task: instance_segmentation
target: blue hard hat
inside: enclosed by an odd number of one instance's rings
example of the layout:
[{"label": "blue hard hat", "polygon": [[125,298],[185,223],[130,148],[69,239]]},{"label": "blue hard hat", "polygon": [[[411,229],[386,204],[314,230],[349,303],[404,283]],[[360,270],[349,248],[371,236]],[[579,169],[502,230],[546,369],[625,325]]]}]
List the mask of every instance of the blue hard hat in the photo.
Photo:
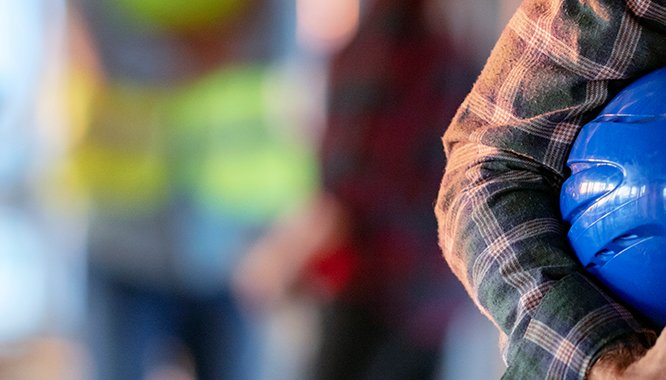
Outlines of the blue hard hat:
[{"label": "blue hard hat", "polygon": [[666,67],[642,77],[621,91],[603,110],[598,117],[582,128],[574,143],[567,162],[572,174],[562,185],[560,205],[564,220],[570,224],[568,238],[579,260],[586,270],[595,277],[625,304],[660,326],[666,326]]}]

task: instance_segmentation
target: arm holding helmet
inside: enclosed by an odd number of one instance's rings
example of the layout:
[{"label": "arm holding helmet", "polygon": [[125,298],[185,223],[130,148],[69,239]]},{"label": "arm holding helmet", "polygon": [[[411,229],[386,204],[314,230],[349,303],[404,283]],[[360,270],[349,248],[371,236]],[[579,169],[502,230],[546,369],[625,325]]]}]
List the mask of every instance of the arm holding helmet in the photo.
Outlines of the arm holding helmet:
[{"label": "arm holding helmet", "polygon": [[[508,363],[507,378],[584,378],[600,356],[592,377],[614,372],[641,357],[657,335],[636,320],[631,314],[586,276],[570,251],[559,211],[559,191],[565,176],[565,160],[576,134],[617,91],[637,76],[666,64],[666,2],[604,0],[590,1],[527,0],[521,6],[503,33],[479,79],[461,107],[444,137],[448,161],[436,208],[440,229],[440,243],[447,261],[482,311],[494,321],[505,337],[504,357]],[[627,369],[643,371],[647,366],[635,366],[646,360],[654,362],[655,349]]]}]

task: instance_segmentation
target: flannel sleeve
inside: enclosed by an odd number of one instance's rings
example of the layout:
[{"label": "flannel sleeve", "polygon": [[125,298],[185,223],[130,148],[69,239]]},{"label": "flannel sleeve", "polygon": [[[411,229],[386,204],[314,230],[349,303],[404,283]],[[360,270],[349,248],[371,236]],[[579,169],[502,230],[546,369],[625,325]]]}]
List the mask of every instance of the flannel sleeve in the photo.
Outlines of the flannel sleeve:
[{"label": "flannel sleeve", "polygon": [[582,379],[593,362],[607,345],[619,339],[639,339],[649,346],[656,336],[583,274],[568,246],[559,211],[559,190],[566,175],[565,163],[571,144],[582,125],[593,118],[603,105],[631,80],[666,63],[666,1],[630,0],[526,0],[521,5],[502,34],[478,80],[458,111],[443,139],[448,161],[436,206],[440,243],[448,263],[479,307],[500,329],[505,340],[504,357],[509,367],[504,377],[514,379]]}]

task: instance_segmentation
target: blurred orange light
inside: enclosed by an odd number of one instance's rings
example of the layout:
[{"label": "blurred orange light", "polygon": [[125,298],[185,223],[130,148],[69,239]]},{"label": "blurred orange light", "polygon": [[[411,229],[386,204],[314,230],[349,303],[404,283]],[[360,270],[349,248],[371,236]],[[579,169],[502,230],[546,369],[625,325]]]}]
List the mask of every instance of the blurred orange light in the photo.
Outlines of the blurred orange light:
[{"label": "blurred orange light", "polygon": [[329,53],[343,46],[355,33],[359,25],[360,0],[297,0],[297,33],[299,41],[307,48],[320,52]]}]

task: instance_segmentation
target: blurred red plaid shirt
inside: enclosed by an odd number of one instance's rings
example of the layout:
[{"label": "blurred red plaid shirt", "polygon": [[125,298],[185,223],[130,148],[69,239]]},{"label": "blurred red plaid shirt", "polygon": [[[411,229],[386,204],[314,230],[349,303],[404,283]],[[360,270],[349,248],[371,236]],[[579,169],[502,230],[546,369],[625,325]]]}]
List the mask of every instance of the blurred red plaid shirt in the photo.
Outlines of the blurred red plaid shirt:
[{"label": "blurred red plaid shirt", "polygon": [[[347,47],[334,57],[330,70],[328,125],[322,148],[322,169],[325,188],[343,203],[350,215],[352,236],[345,254],[338,257],[343,265],[329,265],[344,281],[341,297],[374,306],[389,323],[398,323],[405,332],[415,338],[441,339],[448,314],[461,299],[462,288],[450,273],[437,244],[437,228],[432,209],[445,163],[440,138],[458,106],[471,86],[476,70],[445,36],[444,31],[431,29],[425,19],[428,1],[378,0],[362,21],[359,32]],[[355,267],[350,276],[343,271],[353,262]]]}]

